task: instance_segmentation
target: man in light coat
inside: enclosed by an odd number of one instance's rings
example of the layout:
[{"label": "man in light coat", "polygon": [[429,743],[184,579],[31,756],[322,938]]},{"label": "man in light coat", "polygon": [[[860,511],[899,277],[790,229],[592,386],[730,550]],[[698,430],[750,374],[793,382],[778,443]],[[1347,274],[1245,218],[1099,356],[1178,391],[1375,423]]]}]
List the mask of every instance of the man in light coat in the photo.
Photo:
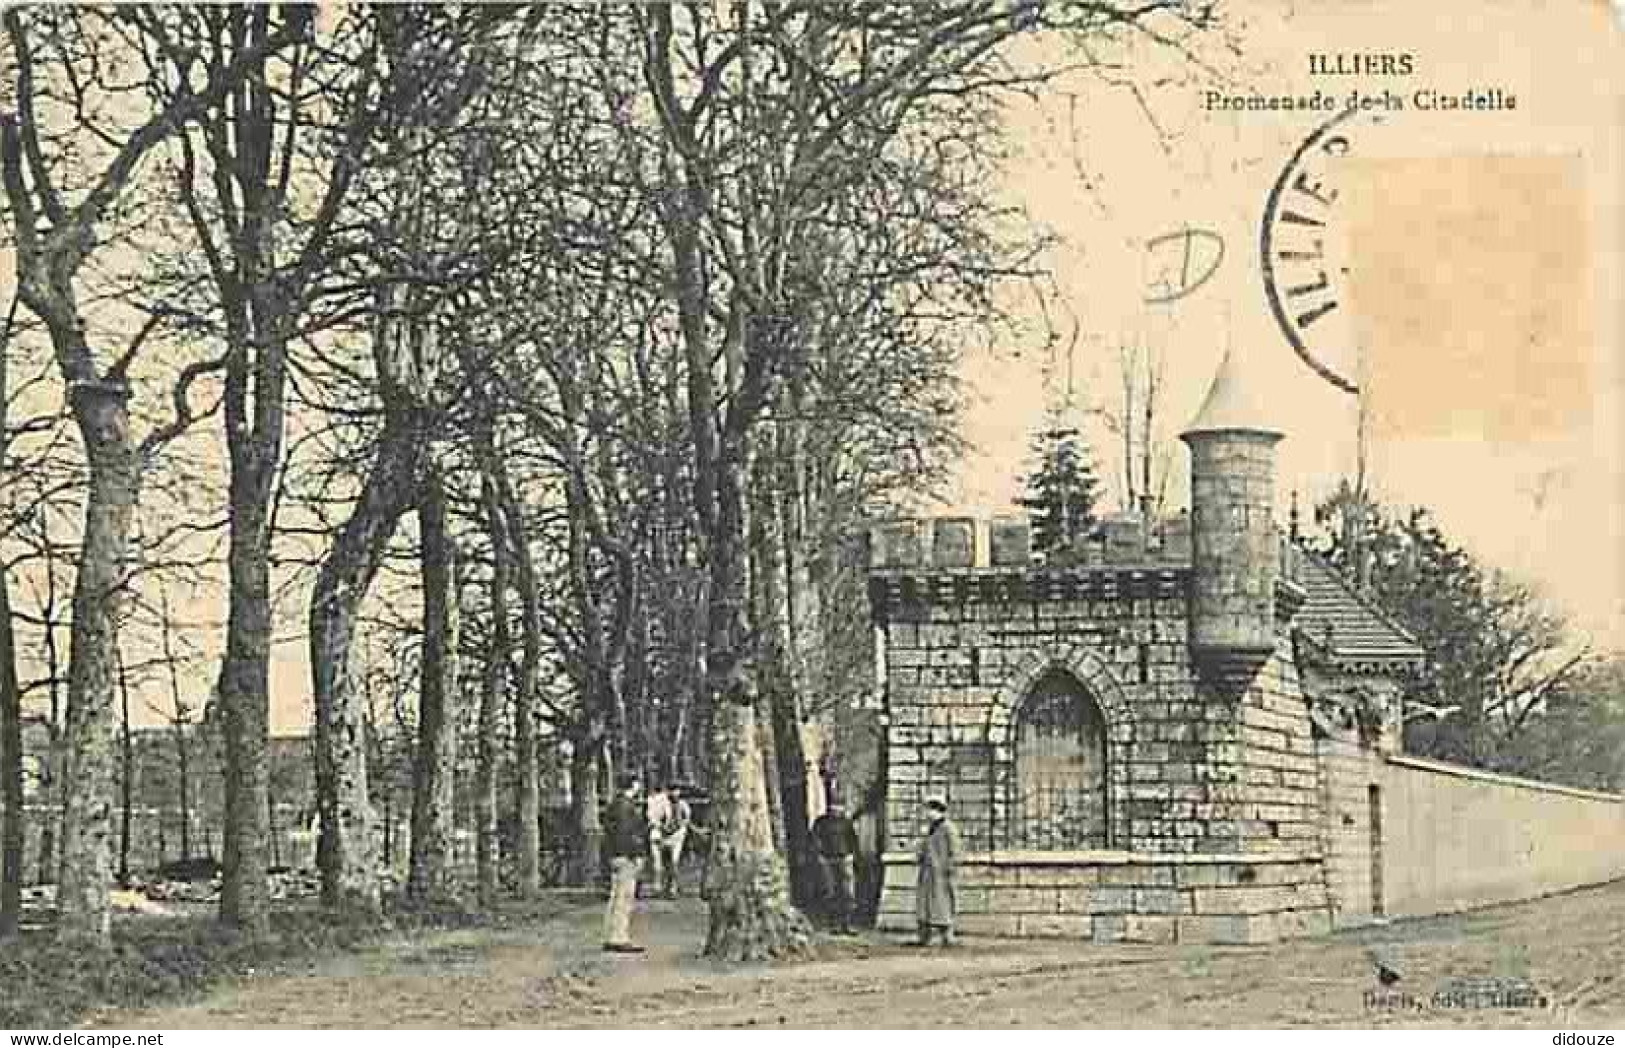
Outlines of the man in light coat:
[{"label": "man in light coat", "polygon": [[959,848],[956,830],[948,817],[946,800],[933,797],[926,805],[930,826],[917,851],[918,875],[916,897],[916,912],[918,928],[918,945],[929,945],[933,932],[937,933],[943,946],[954,945],[954,925],[956,910],[957,863]]}]

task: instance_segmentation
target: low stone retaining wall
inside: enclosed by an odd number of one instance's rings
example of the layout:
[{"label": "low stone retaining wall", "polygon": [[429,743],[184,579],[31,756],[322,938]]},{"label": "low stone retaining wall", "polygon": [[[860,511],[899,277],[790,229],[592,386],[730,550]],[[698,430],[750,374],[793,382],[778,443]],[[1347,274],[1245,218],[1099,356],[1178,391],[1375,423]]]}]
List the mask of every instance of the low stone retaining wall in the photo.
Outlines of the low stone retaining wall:
[{"label": "low stone retaining wall", "polygon": [[[999,852],[966,855],[958,864],[958,928],[966,934],[1080,939],[1094,942],[1189,943],[1259,943],[1327,933],[1331,926],[1320,857],[1313,854],[1166,854],[1084,851],[1080,852]],[[886,855],[886,877],[879,918],[883,929],[913,929],[917,869],[912,854],[894,853]]]}]

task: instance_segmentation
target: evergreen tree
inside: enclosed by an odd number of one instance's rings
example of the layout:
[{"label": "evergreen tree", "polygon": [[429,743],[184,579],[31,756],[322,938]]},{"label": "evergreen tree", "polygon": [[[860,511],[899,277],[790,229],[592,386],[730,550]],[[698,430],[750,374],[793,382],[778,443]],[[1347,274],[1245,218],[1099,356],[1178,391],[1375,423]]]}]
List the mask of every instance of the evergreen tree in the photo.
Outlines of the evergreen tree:
[{"label": "evergreen tree", "polygon": [[[1428,654],[1426,673],[1411,687],[1411,698],[1454,713],[1441,721],[1420,720],[1406,730],[1406,749],[1411,752],[1492,768],[1514,759],[1524,729],[1553,701],[1563,698],[1574,674],[1586,665],[1590,651],[1573,636],[1564,617],[1546,604],[1535,589],[1480,562],[1469,550],[1449,539],[1424,507],[1402,511],[1353,496],[1346,484],[1316,509],[1316,521],[1326,529],[1318,540],[1308,543],[1353,582],[1363,572],[1365,595],[1411,633]],[[1358,555],[1348,547],[1351,533],[1358,538]],[[1352,529],[1347,518],[1352,513],[1360,516]]]},{"label": "evergreen tree", "polygon": [[1075,549],[1097,519],[1094,511],[1098,482],[1087,446],[1077,429],[1064,426],[1053,417],[1034,437],[1031,445],[1032,469],[1022,478],[1024,491],[1013,501],[1032,514],[1034,550],[1052,555]]}]

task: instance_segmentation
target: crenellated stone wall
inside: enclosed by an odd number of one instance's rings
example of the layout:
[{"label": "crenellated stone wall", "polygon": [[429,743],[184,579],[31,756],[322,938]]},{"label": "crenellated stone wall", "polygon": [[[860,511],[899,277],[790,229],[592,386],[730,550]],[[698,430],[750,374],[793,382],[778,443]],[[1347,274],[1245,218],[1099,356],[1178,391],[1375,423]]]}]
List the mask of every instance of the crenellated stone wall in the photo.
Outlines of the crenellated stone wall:
[{"label": "crenellated stone wall", "polygon": [[[1318,785],[1307,709],[1284,631],[1274,652],[1247,679],[1206,677],[1189,644],[1191,570],[1185,545],[1165,542],[1169,531],[1118,524],[1095,555],[1064,568],[1035,565],[1007,517],[984,526],[968,520],[889,524],[876,536],[869,592],[881,638],[888,709],[888,876],[882,904],[883,921],[905,925],[913,919],[913,848],[924,829],[924,800],[946,797],[968,855],[963,866],[965,928],[1120,939],[1244,941],[1324,930],[1328,921],[1319,857]],[[1067,675],[1095,702],[1106,725],[1107,849],[1067,853],[1017,851],[1010,823],[1021,705],[1040,679],[1056,670]],[[1288,586],[1278,595],[1284,620],[1295,598]],[[979,552],[1002,550],[1001,564]]]},{"label": "crenellated stone wall", "polygon": [[[1336,615],[1381,619],[1280,535],[1274,520],[1276,431],[1245,372],[1248,355],[1228,352],[1202,407],[1181,437],[1191,451],[1191,514],[1150,525],[1131,514],[1108,517],[1078,547],[1036,555],[1026,519],[893,521],[872,531],[869,589],[886,701],[887,832],[881,924],[907,928],[914,924],[915,856],[928,798],[944,797],[961,836],[959,923],[968,932],[1152,942],[1264,942],[1399,913],[1416,914],[1521,897],[1625,874],[1622,799],[1469,772],[1396,755],[1404,699],[1397,684],[1421,650],[1399,631],[1386,649],[1337,651],[1329,631]],[[1300,663],[1292,619],[1310,598],[1327,631]],[[1082,817],[1036,804],[1044,834],[1031,835],[1033,797],[1081,801]],[[1031,850],[1033,840],[1056,845],[1080,850]]]}]

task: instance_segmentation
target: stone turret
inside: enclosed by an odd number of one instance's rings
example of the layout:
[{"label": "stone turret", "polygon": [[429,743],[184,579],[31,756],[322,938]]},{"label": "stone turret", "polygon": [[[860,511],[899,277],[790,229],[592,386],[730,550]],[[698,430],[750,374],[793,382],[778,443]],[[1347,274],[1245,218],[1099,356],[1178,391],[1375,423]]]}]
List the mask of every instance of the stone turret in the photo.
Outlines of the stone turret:
[{"label": "stone turret", "polygon": [[1247,381],[1237,353],[1228,351],[1201,409],[1181,436],[1191,453],[1191,536],[1190,645],[1199,663],[1220,674],[1249,673],[1263,663],[1276,646],[1275,597],[1279,550],[1273,514],[1276,446],[1284,434],[1262,421],[1269,416],[1261,407],[1261,391]]}]

